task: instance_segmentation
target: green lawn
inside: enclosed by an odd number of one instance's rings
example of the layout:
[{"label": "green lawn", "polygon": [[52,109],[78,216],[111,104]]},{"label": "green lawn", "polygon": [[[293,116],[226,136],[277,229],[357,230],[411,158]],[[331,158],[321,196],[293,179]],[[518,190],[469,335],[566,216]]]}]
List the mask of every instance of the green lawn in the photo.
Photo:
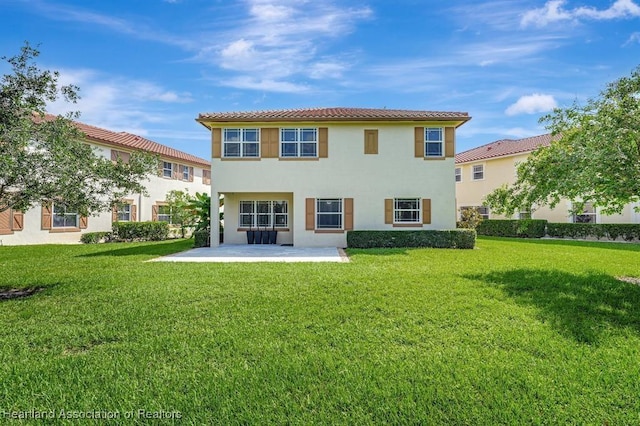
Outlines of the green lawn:
[{"label": "green lawn", "polygon": [[123,417],[136,410],[180,412],[178,423],[305,424],[636,424],[640,421],[640,286],[618,281],[615,276],[640,277],[640,246],[627,244],[513,240],[480,238],[476,250],[461,251],[437,249],[349,250],[351,264],[228,264],[144,263],[147,259],[189,248],[190,241],[82,246],[0,247],[0,288],[46,287],[43,291],[27,298],[0,302],[0,424],[10,416],[34,410],[74,415],[101,410]]}]

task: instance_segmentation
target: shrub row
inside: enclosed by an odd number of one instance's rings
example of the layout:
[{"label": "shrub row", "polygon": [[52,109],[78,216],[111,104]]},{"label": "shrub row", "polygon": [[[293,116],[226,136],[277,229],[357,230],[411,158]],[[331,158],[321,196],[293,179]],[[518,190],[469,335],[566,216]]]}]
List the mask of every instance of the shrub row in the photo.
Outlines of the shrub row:
[{"label": "shrub row", "polygon": [[490,219],[481,221],[476,229],[478,235],[508,237],[531,238],[541,238],[545,236],[545,228],[547,224],[546,220],[529,219],[517,220],[494,220]]},{"label": "shrub row", "polygon": [[465,249],[470,249],[474,248],[476,237],[476,231],[469,229],[458,229],[454,230],[427,230],[405,231],[347,231],[347,245],[351,248],[381,248],[414,247],[452,248]]},{"label": "shrub row", "polygon": [[158,241],[167,239],[169,235],[169,224],[166,222],[113,222],[112,227],[115,240],[124,241]]},{"label": "shrub row", "polygon": [[113,233],[108,231],[102,231],[98,232],[91,232],[82,234],[80,239],[82,243],[87,244],[96,244],[100,243],[109,242],[113,240]]},{"label": "shrub row", "polygon": [[547,235],[551,237],[562,238],[584,238],[593,237],[599,239],[604,238],[615,240],[620,237],[626,241],[640,240],[640,224],[593,224],[571,223],[547,223]]}]

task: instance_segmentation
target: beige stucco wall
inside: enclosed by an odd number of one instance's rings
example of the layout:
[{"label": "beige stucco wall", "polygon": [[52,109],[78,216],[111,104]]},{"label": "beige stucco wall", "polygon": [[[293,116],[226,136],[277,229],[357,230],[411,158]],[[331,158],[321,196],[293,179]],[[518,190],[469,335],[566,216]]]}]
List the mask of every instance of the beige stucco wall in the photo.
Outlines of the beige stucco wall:
[{"label": "beige stucco wall", "polygon": [[[88,227],[78,232],[53,232],[41,229],[41,206],[36,206],[24,213],[24,227],[22,231],[16,231],[9,235],[0,235],[0,245],[48,244],[57,243],[63,244],[70,243],[79,243],[81,234],[87,232],[110,231],[112,223],[112,212],[107,212],[88,217]],[[198,192],[210,193],[210,185],[202,184],[202,168],[194,165],[183,162],[182,164],[194,166],[194,182],[189,182],[164,178],[157,176],[149,176],[148,181],[144,182],[148,192],[148,197],[141,194],[131,194],[124,198],[133,199],[133,204],[137,206],[137,221],[151,221],[152,206],[158,201],[164,200],[168,191],[173,190],[187,190],[191,194]],[[99,154],[107,158],[111,157],[111,150],[108,146],[93,145]]]},{"label": "beige stucco wall", "polygon": [[[516,178],[516,165],[527,160],[528,154],[521,154],[512,156],[484,160],[455,165],[461,168],[462,176],[462,181],[455,184],[456,190],[456,207],[458,211],[461,206],[482,206],[484,197],[504,184],[512,184]],[[533,212],[532,217],[536,219],[544,219],[554,223],[572,222],[571,203],[567,200],[563,200],[553,209],[542,205]],[[640,223],[640,215],[633,210],[634,205],[627,205],[620,215],[604,215],[597,210],[596,219],[597,223]],[[484,164],[484,180],[472,181],[473,165]],[[490,212],[490,219],[504,219],[504,216],[494,214]]]},{"label": "beige stucco wall", "polygon": [[[234,123],[232,127],[328,127],[328,157],[312,160],[284,160],[276,158],[263,158],[259,160],[238,160],[212,159],[212,199],[216,199],[218,193],[231,194],[225,201],[225,242],[246,242],[246,237],[235,235],[238,222],[237,205],[238,197],[233,193],[284,193],[291,194],[289,219],[292,243],[297,246],[346,246],[346,233],[317,233],[305,229],[305,198],[354,198],[354,229],[367,230],[400,229],[384,223],[384,199],[389,198],[411,197],[432,199],[432,224],[424,225],[422,229],[455,229],[455,208],[453,170],[454,159],[428,160],[414,157],[414,127],[430,125],[426,123],[383,124],[379,123],[347,124],[337,123],[326,124],[310,123]],[[364,129],[378,129],[378,155],[364,154]]]}]

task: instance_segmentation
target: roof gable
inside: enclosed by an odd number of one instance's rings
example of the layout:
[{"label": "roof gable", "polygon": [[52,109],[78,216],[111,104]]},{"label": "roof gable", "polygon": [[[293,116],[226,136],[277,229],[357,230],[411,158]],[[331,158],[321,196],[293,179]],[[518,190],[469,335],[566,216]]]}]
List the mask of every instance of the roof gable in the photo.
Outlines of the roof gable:
[{"label": "roof gable", "polygon": [[[102,144],[132,150],[136,150],[147,151],[153,154],[157,154],[164,158],[176,160],[198,165],[205,168],[210,168],[210,162],[201,158],[150,140],[138,135],[133,134],[126,132],[116,132],[79,122],[73,121],[79,130],[91,141]],[[47,113],[46,119],[53,119],[56,117]]]},{"label": "roof gable", "polygon": [[550,145],[551,141],[558,139],[550,134],[545,134],[537,136],[515,140],[509,139],[498,140],[457,154],[455,157],[456,164],[508,156],[517,154],[531,152],[540,147]]}]

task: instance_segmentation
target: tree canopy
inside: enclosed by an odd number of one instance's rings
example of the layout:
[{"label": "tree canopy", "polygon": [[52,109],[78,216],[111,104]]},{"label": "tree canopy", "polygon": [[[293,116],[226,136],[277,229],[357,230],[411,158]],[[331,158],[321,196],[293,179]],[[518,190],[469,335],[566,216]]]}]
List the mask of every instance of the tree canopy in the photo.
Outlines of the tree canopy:
[{"label": "tree canopy", "polygon": [[589,99],[583,106],[576,102],[568,108],[558,108],[540,119],[557,139],[548,147],[539,148],[528,157],[527,161],[518,165],[516,183],[499,188],[487,196],[485,201],[495,213],[510,215],[517,211],[543,205],[554,207],[563,199],[573,200],[573,211],[580,211],[587,202],[599,207],[604,214],[620,213],[626,204],[640,200],[640,66],[628,76],[609,83],[597,98]]},{"label": "tree canopy", "polygon": [[59,72],[39,69],[34,61],[39,55],[39,51],[26,42],[17,56],[1,58],[11,65],[12,72],[3,76],[0,82],[0,212],[7,209],[26,210],[36,204],[48,200],[60,200],[83,215],[107,210],[118,200],[130,193],[147,193],[143,183],[150,173],[157,173],[157,158],[147,153],[134,152],[126,164],[120,160],[116,162],[102,156],[84,140],[84,136],[72,120],[78,117],[78,112],[55,117],[46,114],[47,104],[61,99],[74,104],[78,98],[79,87],[72,85],[59,85]]}]

